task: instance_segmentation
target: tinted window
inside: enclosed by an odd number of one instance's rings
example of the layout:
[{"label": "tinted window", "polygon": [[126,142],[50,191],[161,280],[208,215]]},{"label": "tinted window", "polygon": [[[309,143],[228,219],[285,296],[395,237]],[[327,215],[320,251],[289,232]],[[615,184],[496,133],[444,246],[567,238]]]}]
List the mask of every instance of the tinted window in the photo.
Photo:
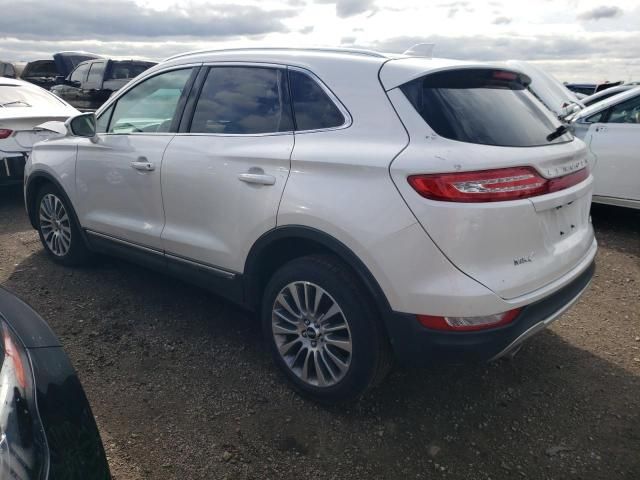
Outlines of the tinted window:
[{"label": "tinted window", "polygon": [[587,118],[586,119],[585,121],[589,123],[595,123],[603,121],[606,115],[607,111],[608,110],[604,110],[602,111],[597,113]]},{"label": "tinted window", "polygon": [[104,64],[105,63],[101,62],[91,64],[88,77],[87,79],[87,83],[96,84],[102,83],[101,82],[103,75],[104,68]]},{"label": "tinted window", "polygon": [[431,128],[440,136],[459,141],[480,144],[503,146],[529,147],[569,141],[573,138],[567,133],[549,141],[546,138],[561,125],[526,88],[527,78],[510,72],[487,69],[470,69],[431,74],[403,85],[402,90],[408,99]]},{"label": "tinted window", "polygon": [[55,63],[52,61],[37,61],[29,63],[25,69],[24,76],[31,77],[54,77],[58,75],[57,69]]},{"label": "tinted window", "polygon": [[183,69],[168,72],[155,76],[137,85],[122,96],[117,102],[108,129],[108,133],[128,133],[169,132],[178,103],[191,74],[191,69]]},{"label": "tinted window", "polygon": [[289,76],[291,93],[297,130],[311,130],[331,128],[340,126],[345,123],[345,118],[337,107],[325,92],[320,85],[309,76],[300,72],[290,71]]},{"label": "tinted window", "polygon": [[79,82],[81,83],[85,81],[90,65],[89,64],[85,64],[76,68],[72,73],[70,79],[73,82]]},{"label": "tinted window", "polygon": [[190,131],[194,133],[247,134],[273,133],[292,130],[291,114],[286,95],[285,70],[253,67],[216,67],[210,69],[197,103]]},{"label": "tinted window", "polygon": [[5,67],[5,75],[13,77],[17,76],[14,68],[13,65],[9,64],[6,64]]},{"label": "tinted window", "polygon": [[152,63],[144,62],[118,61],[112,63],[107,74],[105,79],[131,79],[136,77],[152,66]]},{"label": "tinted window", "polygon": [[640,124],[640,94],[634,98],[627,100],[612,107],[608,118],[607,123],[625,123]]}]

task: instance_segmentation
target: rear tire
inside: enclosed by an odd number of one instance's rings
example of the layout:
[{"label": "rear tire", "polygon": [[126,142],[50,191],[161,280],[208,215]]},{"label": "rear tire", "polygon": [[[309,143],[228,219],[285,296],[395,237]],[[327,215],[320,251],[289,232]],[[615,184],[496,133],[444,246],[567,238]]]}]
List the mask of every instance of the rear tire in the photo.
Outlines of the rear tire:
[{"label": "rear tire", "polygon": [[338,259],[330,255],[312,255],[290,261],[278,270],[269,281],[263,296],[262,313],[263,330],[275,362],[299,392],[321,403],[330,404],[351,400],[361,395],[380,382],[387,374],[391,365],[391,348],[372,300],[354,274]]},{"label": "rear tire", "polygon": [[87,247],[83,238],[73,210],[58,189],[53,184],[45,184],[38,192],[35,203],[37,228],[40,239],[46,252],[55,262],[67,266],[77,266],[87,263],[92,254]]}]

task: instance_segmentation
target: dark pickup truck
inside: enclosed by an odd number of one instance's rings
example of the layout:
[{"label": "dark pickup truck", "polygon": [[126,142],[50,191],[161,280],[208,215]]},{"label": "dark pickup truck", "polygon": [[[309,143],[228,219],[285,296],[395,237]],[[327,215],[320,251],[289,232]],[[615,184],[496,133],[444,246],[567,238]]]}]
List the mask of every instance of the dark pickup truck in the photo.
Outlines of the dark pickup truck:
[{"label": "dark pickup truck", "polygon": [[133,60],[122,60],[98,59],[84,62],[78,65],[74,71],[65,79],[63,83],[52,88],[51,91],[81,111],[95,111],[116,91],[126,85],[129,81],[157,63],[152,62]]},{"label": "dark pickup truck", "polygon": [[61,83],[76,66],[82,62],[92,59],[102,58],[97,55],[85,52],[60,52],[53,55],[53,59],[45,60],[37,60],[29,62],[25,67],[20,76],[21,79],[39,86],[49,91],[55,85]]}]

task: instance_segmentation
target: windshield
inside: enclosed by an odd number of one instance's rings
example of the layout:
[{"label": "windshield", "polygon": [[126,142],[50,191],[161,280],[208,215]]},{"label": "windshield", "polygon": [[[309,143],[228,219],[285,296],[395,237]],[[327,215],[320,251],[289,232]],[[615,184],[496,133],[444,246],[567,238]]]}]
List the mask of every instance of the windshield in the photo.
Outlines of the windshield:
[{"label": "windshield", "polygon": [[497,146],[528,147],[571,141],[572,137],[570,133],[548,137],[562,125],[527,89],[528,77],[507,71],[490,69],[466,69],[431,74],[403,85],[401,89],[414,107],[431,128],[438,134],[446,138],[464,142]]},{"label": "windshield", "polygon": [[65,105],[52,94],[40,89],[16,85],[7,85],[0,84],[0,108],[33,107],[40,107],[59,108]]}]

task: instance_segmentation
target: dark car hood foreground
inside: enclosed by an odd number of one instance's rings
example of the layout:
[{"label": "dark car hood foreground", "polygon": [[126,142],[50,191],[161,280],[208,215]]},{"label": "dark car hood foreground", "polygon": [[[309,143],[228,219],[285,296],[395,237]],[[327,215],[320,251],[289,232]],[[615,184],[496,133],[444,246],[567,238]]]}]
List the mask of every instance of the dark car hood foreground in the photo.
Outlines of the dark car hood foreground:
[{"label": "dark car hood foreground", "polygon": [[48,480],[107,480],[111,478],[104,450],[94,418],[80,382],[68,358],[55,335],[47,324],[32,308],[0,286],[0,316],[9,326],[25,347],[32,367],[35,384],[37,408],[47,441],[49,459]]}]

